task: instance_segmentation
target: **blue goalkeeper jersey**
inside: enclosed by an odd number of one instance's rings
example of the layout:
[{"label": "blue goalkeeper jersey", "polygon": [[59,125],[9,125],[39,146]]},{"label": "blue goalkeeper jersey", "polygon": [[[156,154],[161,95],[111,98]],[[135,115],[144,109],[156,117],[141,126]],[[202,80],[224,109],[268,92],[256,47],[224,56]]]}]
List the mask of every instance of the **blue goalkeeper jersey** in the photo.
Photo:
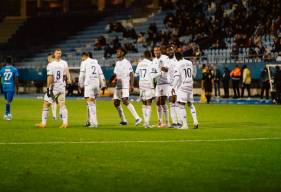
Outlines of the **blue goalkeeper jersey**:
[{"label": "blue goalkeeper jersey", "polygon": [[0,70],[0,74],[2,86],[4,92],[14,92],[15,84],[15,78],[19,76],[18,70],[14,67],[10,65],[6,65]]}]

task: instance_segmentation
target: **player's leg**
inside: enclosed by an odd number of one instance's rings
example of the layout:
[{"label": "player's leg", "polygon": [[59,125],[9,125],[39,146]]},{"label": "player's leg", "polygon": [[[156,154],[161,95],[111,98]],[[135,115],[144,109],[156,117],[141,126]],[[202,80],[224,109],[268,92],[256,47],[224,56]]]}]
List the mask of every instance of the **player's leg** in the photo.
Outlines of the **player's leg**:
[{"label": "player's leg", "polygon": [[67,108],[65,104],[65,93],[61,93],[58,97],[58,103],[60,108],[60,112],[63,123],[60,127],[61,128],[67,128],[68,126],[68,112]]},{"label": "player's leg", "polygon": [[196,109],[193,103],[194,102],[188,102],[188,105],[190,109],[191,114],[193,121],[194,128],[197,129],[199,127],[198,122],[197,116]]},{"label": "player's leg", "polygon": [[176,128],[178,125],[178,120],[176,112],[176,100],[177,96],[175,95],[173,95],[169,98],[170,102],[170,113],[172,121],[171,129],[172,128]]},{"label": "player's leg", "polygon": [[47,96],[47,94],[45,94],[43,103],[42,112],[41,118],[41,122],[37,124],[36,125],[37,128],[44,128],[46,127],[49,110],[49,107],[53,101],[50,97]]},{"label": "player's leg", "polygon": [[157,112],[158,122],[158,127],[161,127],[163,124],[163,119],[162,118],[163,114],[163,110],[161,104],[161,97],[159,96],[160,97],[156,97]]},{"label": "player's leg", "polygon": [[134,117],[135,119],[135,125],[136,125],[140,124],[142,120],[141,119],[137,113],[133,105],[129,102],[128,97],[123,97],[122,100],[123,104],[126,105],[129,110]]},{"label": "player's leg", "polygon": [[14,93],[15,92],[4,92],[4,94],[6,102],[6,106],[5,109],[6,107],[4,118],[6,120],[10,120],[12,119],[11,108],[11,103],[13,99]]},{"label": "player's leg", "polygon": [[167,96],[161,96],[161,107],[162,107],[165,119],[165,127],[170,127],[169,118],[169,112],[167,104],[166,106]]},{"label": "player's leg", "polygon": [[118,112],[119,116],[121,120],[120,125],[127,125],[128,123],[126,118],[122,107],[120,103],[120,100],[116,99],[114,99],[114,105]]},{"label": "player's leg", "polygon": [[89,114],[89,118],[90,126],[88,127],[94,127],[94,128],[98,126],[96,111],[96,102],[95,98],[87,98],[86,101],[87,99],[87,103]]},{"label": "player's leg", "polygon": [[122,95],[122,90],[118,89],[115,89],[113,99],[114,105],[116,109],[118,112],[119,116],[121,120],[120,125],[127,125],[128,123],[126,118],[122,107],[120,103],[120,102]]},{"label": "player's leg", "polygon": [[181,102],[178,101],[177,104],[177,110],[178,116],[182,123],[182,125],[181,129],[188,129],[187,118],[185,106],[185,103]]},{"label": "player's leg", "polygon": [[144,120],[144,128],[149,128],[150,124],[151,108],[152,99],[147,99],[149,100],[143,100],[142,103],[143,101],[142,109]]},{"label": "player's leg", "polygon": [[54,100],[54,102],[52,102],[51,106],[52,112],[52,116],[53,120],[56,120],[57,118],[57,104]]}]

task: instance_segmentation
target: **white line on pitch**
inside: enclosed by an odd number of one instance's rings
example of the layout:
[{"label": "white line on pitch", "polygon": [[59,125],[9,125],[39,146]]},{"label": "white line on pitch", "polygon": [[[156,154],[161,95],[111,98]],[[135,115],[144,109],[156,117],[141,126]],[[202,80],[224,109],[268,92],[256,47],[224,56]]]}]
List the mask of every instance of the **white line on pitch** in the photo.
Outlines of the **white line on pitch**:
[{"label": "white line on pitch", "polygon": [[271,137],[267,138],[243,138],[223,139],[209,139],[203,140],[205,139],[185,140],[141,140],[121,141],[59,141],[39,142],[0,142],[0,145],[48,145],[67,144],[113,144],[132,143],[183,143],[202,142],[222,142],[241,141],[248,141],[267,140],[281,140],[281,138],[276,137],[270,138]]}]

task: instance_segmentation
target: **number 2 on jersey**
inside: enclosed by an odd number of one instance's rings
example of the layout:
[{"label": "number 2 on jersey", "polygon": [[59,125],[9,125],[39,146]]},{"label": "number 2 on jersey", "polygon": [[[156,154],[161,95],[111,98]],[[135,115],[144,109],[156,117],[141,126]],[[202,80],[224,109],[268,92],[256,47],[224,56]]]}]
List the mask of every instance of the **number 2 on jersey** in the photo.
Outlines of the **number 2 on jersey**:
[{"label": "number 2 on jersey", "polygon": [[96,73],[96,67],[94,66],[92,66],[92,70],[93,70],[92,74],[95,75]]}]

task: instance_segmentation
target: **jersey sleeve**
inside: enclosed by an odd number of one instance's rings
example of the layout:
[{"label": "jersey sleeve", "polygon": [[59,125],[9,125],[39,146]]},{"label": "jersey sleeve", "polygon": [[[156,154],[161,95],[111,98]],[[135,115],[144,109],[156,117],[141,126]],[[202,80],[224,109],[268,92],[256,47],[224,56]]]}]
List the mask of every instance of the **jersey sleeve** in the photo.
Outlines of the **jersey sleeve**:
[{"label": "jersey sleeve", "polygon": [[128,71],[129,73],[134,72],[131,64],[129,60],[127,63],[128,67]]},{"label": "jersey sleeve", "polygon": [[97,65],[98,67],[98,71],[100,80],[104,80],[105,78],[101,67],[98,63]]},{"label": "jersey sleeve", "polygon": [[86,69],[85,71],[85,64],[82,60],[80,67],[79,81],[79,85],[80,87],[84,87],[85,73]]},{"label": "jersey sleeve", "polygon": [[52,68],[50,64],[48,64],[47,67],[47,75],[53,75],[52,70]]},{"label": "jersey sleeve", "polygon": [[80,67],[80,73],[83,72],[85,73],[86,69],[85,68],[85,64],[82,60]]}]

